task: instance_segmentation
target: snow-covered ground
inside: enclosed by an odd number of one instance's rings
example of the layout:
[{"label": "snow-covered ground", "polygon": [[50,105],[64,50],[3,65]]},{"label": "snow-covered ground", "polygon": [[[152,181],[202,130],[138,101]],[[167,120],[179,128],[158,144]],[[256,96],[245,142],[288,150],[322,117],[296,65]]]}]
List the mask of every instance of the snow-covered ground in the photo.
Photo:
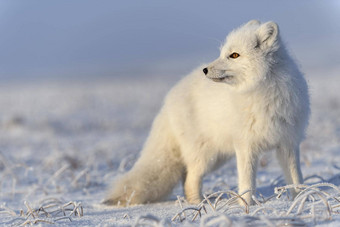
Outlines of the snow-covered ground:
[{"label": "snow-covered ground", "polygon": [[[129,170],[138,156],[153,119],[161,105],[163,97],[180,77],[151,77],[125,78],[118,77],[114,79],[82,82],[78,80],[30,83],[14,82],[1,84],[0,92],[0,225],[43,224],[53,223],[68,226],[97,226],[130,225],[138,223],[182,225],[201,224],[215,226],[220,223],[249,224],[262,226],[264,224],[301,224],[331,226],[340,226],[340,198],[340,192],[328,187],[316,187],[321,190],[308,189],[306,193],[314,193],[307,201],[300,200],[289,215],[289,209],[293,202],[288,200],[285,194],[279,199],[274,198],[264,203],[260,193],[266,198],[274,194],[274,187],[283,186],[282,174],[273,155],[267,154],[262,157],[257,179],[259,205],[251,207],[247,215],[244,208],[236,208],[230,205],[221,206],[226,202],[227,194],[222,195],[224,199],[217,204],[216,211],[206,202],[205,207],[208,214],[201,208],[202,217],[197,216],[192,223],[190,213],[199,213],[193,209],[188,209],[181,214],[181,218],[188,217],[181,223],[178,214],[190,205],[184,202],[177,202],[177,195],[182,200],[183,194],[180,184],[167,201],[155,204],[133,206],[126,208],[109,207],[100,204],[114,177]],[[309,84],[312,101],[312,114],[307,139],[302,143],[301,154],[302,170],[307,184],[311,185],[322,181],[336,185],[340,191],[340,68],[323,68],[319,70],[304,69]],[[234,159],[222,168],[204,178],[203,191],[207,194],[219,191],[235,190],[237,183],[237,176]],[[211,198],[212,204],[217,198]],[[301,215],[298,209],[301,203]]]}]

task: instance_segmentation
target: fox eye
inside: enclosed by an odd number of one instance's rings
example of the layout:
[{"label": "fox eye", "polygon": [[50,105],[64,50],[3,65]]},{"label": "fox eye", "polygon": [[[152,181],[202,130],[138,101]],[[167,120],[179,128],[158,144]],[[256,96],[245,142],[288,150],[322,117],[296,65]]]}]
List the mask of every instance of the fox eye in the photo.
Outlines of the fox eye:
[{"label": "fox eye", "polygon": [[240,55],[238,53],[234,52],[235,53],[232,53],[229,57],[234,59],[239,57]]}]

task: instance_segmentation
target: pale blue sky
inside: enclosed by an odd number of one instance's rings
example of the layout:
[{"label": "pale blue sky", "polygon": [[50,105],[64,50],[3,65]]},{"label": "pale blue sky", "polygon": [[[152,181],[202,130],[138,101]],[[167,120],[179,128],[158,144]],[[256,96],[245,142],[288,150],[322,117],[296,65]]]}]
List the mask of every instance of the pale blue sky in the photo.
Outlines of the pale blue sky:
[{"label": "pale blue sky", "polygon": [[317,64],[330,65],[340,64],[340,1],[315,1],[311,0],[289,1],[189,1],[162,1],[158,0],[132,1],[121,1],[103,0],[99,1],[79,0],[59,0],[55,1],[37,0],[0,0],[0,79],[47,78],[85,78],[156,75],[165,76],[184,74],[200,64],[212,60],[218,56],[218,47],[230,30],[251,19],[272,20],[279,24],[283,38],[304,67],[313,67]]}]

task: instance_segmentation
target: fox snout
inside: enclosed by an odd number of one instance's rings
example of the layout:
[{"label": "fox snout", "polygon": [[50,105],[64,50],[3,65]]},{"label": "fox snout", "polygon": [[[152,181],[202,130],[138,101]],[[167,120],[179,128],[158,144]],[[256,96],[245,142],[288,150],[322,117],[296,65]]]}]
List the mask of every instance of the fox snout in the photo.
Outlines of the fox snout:
[{"label": "fox snout", "polygon": [[208,68],[204,68],[203,71],[206,76],[208,72]]},{"label": "fox snout", "polygon": [[[203,72],[207,78],[212,80],[215,82],[224,82],[230,84],[231,84],[232,80],[233,82],[234,76],[230,75],[230,72],[226,72],[228,71],[224,69],[218,69],[221,67],[216,68],[216,62],[215,65],[211,65],[208,67],[203,68]],[[217,63],[219,63],[218,61]]]}]

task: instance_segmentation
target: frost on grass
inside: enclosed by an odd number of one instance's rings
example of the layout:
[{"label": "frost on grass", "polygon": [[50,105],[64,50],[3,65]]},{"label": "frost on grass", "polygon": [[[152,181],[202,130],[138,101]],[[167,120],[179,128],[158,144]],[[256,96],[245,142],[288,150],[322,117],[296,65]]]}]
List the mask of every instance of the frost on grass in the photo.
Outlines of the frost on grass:
[{"label": "frost on grass", "polygon": [[24,203],[25,208],[20,210],[20,213],[18,214],[14,211],[4,206],[1,207],[0,214],[7,214],[12,216],[12,219],[6,223],[2,224],[8,225],[23,226],[41,223],[55,224],[61,221],[66,220],[72,222],[73,218],[82,217],[83,215],[83,207],[81,203],[72,201],[66,203],[61,201],[57,199],[47,199],[41,202],[38,208],[33,208],[26,200]]},{"label": "frost on grass", "polygon": [[[303,226],[317,223],[323,221],[331,220],[335,216],[340,215],[340,188],[330,183],[318,183],[310,185],[288,185],[280,187],[276,187],[273,195],[267,198],[260,195],[260,198],[253,196],[254,201],[256,202],[256,206],[250,206],[235,192],[229,190],[216,192],[204,197],[204,199],[199,205],[192,207],[183,207],[180,197],[178,197],[178,202],[181,207],[181,211],[174,215],[172,222],[181,222],[190,220],[192,222],[200,218],[200,223],[204,226],[217,226],[223,224],[223,226],[232,226],[233,223],[243,223],[261,226],[265,225],[272,226],[284,225],[295,226]],[[300,192],[293,201],[289,201],[289,195],[288,191],[293,188],[299,189]],[[280,206],[276,205],[280,202]]]}]

